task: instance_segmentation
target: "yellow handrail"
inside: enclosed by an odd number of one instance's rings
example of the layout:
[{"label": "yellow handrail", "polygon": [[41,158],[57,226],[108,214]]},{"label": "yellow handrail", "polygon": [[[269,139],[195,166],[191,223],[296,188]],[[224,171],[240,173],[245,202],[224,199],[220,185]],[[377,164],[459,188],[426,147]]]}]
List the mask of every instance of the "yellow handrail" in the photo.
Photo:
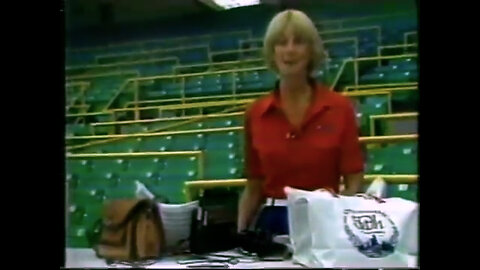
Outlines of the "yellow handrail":
[{"label": "yellow handrail", "polygon": [[[244,187],[248,180],[245,178],[241,178],[239,179],[222,179],[202,180],[188,181],[184,182],[186,193],[187,200],[190,201],[197,197],[204,189],[221,188],[225,188]],[[419,176],[415,174],[396,175],[390,174],[368,174],[364,176],[363,183],[369,183],[378,178],[382,178],[386,182],[392,184],[414,184],[419,182]]]},{"label": "yellow handrail", "polygon": [[180,65],[175,66],[174,69],[174,73],[176,76],[179,72],[178,70],[184,69],[191,68],[199,67],[214,68],[218,66],[220,67],[227,66],[225,67],[233,66],[233,68],[236,68],[236,65],[246,64],[249,63],[264,62],[264,58],[257,58],[255,59],[246,59],[234,61],[229,61],[215,62],[200,64]]},{"label": "yellow handrail", "polygon": [[108,72],[96,74],[89,74],[79,75],[67,76],[66,78],[67,82],[68,80],[85,79],[92,79],[100,77],[107,77],[125,75],[133,75],[140,76],[140,73],[136,70],[126,70],[124,71],[118,71]]},{"label": "yellow handrail", "polygon": [[404,33],[404,44],[408,44],[408,38],[409,36],[418,35],[417,31],[412,31]]},{"label": "yellow handrail", "polygon": [[386,18],[398,17],[404,15],[414,15],[414,13],[412,12],[402,12],[400,13],[384,15],[376,15],[370,16],[354,17],[338,19],[324,20],[315,22],[316,27],[317,26],[326,23],[339,23],[341,29],[343,27],[343,23],[345,22],[349,22],[365,20],[371,19]]},{"label": "yellow handrail", "polygon": [[[414,43],[410,44],[404,44],[390,45],[378,46],[377,51],[377,56],[382,56],[382,50],[388,49],[403,48],[405,49],[409,47],[418,47],[418,44]],[[378,62],[378,66],[380,66],[380,59]],[[404,52],[406,52],[405,50]]]},{"label": "yellow handrail", "polygon": [[95,127],[96,126],[122,125],[127,124],[151,123],[164,122],[172,121],[187,120],[191,119],[204,118],[208,119],[213,118],[221,118],[226,117],[243,115],[245,113],[243,112],[233,112],[235,113],[215,114],[211,114],[199,116],[200,115],[169,118],[148,119],[142,120],[134,120],[122,121],[104,122],[92,123],[91,125]]},{"label": "yellow handrail", "polygon": [[247,104],[252,102],[256,99],[243,99],[239,100],[216,101],[198,102],[194,103],[176,104],[156,106],[137,107],[131,108],[127,108],[111,109],[110,111],[114,113],[118,112],[135,111],[156,110],[161,111],[170,110],[185,109],[198,108],[213,107],[233,105],[243,104]]},{"label": "yellow handrail", "polygon": [[106,49],[119,47],[126,46],[130,46],[135,45],[142,46],[147,43],[161,43],[161,42],[165,43],[175,41],[185,41],[203,39],[212,39],[218,37],[231,35],[244,34],[251,36],[251,30],[241,30],[239,31],[233,31],[216,33],[206,34],[194,36],[187,36],[170,38],[162,39],[153,39],[133,41],[113,43],[114,44],[108,44],[103,46],[99,46],[82,48],[72,48],[74,49],[66,48],[67,52],[71,51],[72,52],[76,52],[94,50]]},{"label": "yellow handrail", "polygon": [[[351,59],[345,59],[344,62],[345,64],[353,61],[354,65],[359,63],[358,62],[374,60],[390,59],[409,58],[417,57],[419,55],[417,54],[403,54],[403,55],[383,56],[367,57],[363,57]],[[357,69],[353,72],[355,72],[355,78],[358,78],[358,69]],[[334,83],[331,87],[333,90],[338,80],[334,82]],[[358,84],[358,79],[356,79],[355,82],[355,86],[359,85]]]},{"label": "yellow handrail", "polygon": [[[210,100],[226,98],[234,98],[234,96],[230,94],[231,95],[213,95],[194,97],[187,97],[184,99],[184,103],[187,103],[191,101]],[[145,100],[137,102],[137,104],[141,105],[142,104],[157,104],[173,102],[179,102],[183,99],[179,98],[174,98],[172,99],[165,99],[149,100]],[[256,92],[254,93],[248,93],[236,94],[235,98],[236,97],[241,97],[239,98],[248,97],[258,97],[270,93],[268,92]],[[133,105],[136,103],[133,101],[129,102],[127,102],[125,107],[130,107],[128,106]]]},{"label": "yellow handrail", "polygon": [[86,69],[105,68],[123,66],[135,65],[142,64],[146,64],[160,62],[176,61],[176,64],[180,63],[178,57],[174,56],[168,56],[170,57],[155,58],[153,59],[139,60],[120,62],[104,64],[94,64],[80,65],[76,65],[66,66],[64,70],[69,71],[77,69]]},{"label": "yellow handrail", "polygon": [[357,90],[365,88],[369,89],[375,89],[389,87],[394,88],[411,87],[416,86],[417,90],[418,88],[418,82],[406,82],[404,83],[391,83],[373,84],[369,84],[354,86],[356,85],[345,86],[343,90],[343,91],[347,92],[351,89],[353,89]]},{"label": "yellow handrail", "polygon": [[146,50],[132,52],[124,53],[111,53],[99,55],[96,56],[95,59],[96,62],[99,63],[101,59],[106,59],[114,57],[119,57],[138,56],[142,56],[146,55],[147,56],[152,54],[161,53],[168,53],[170,52],[181,51],[199,49],[205,49],[208,53],[209,49],[209,45],[202,44],[200,45],[182,46],[182,47],[163,49],[158,49],[150,50],[144,51]]},{"label": "yellow handrail", "polygon": [[410,112],[406,113],[399,113],[389,114],[371,115],[369,116],[370,120],[370,136],[375,136],[375,120],[384,119],[397,119],[414,118],[418,117],[418,112]]}]

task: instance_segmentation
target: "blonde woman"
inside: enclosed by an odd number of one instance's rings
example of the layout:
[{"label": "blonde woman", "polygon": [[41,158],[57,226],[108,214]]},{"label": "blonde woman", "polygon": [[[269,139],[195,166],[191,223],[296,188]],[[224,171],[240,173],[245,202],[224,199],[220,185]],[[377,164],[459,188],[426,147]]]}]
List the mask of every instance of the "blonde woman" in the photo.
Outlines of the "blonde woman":
[{"label": "blonde woman", "polygon": [[[264,54],[268,67],[278,74],[279,80],[274,90],[268,95],[257,100],[247,110],[245,119],[246,153],[246,169],[247,183],[239,203],[238,231],[242,231],[252,225],[276,234],[288,234],[288,226],[284,188],[286,186],[309,190],[325,188],[340,192],[341,176],[345,187],[340,193],[353,196],[359,190],[363,176],[364,162],[359,142],[353,105],[348,98],[329,90],[329,88],[315,81],[312,75],[324,59],[324,52],[321,40],[313,23],[303,12],[289,9],[277,14],[269,23],[264,40]],[[254,217],[260,212],[258,220],[253,222]]]}]

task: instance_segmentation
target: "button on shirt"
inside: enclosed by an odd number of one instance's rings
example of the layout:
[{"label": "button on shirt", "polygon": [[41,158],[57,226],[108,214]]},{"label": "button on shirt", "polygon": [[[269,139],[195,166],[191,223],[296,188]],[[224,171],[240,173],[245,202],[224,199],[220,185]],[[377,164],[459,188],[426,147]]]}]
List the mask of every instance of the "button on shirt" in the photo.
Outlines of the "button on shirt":
[{"label": "button on shirt", "polygon": [[341,175],[363,172],[364,167],[362,151],[358,138],[358,131],[352,102],[348,98],[330,90],[321,84],[314,84],[313,101],[307,112],[300,128],[296,129],[290,124],[282,110],[278,89],[253,103],[246,113],[245,124],[246,148],[246,174],[249,179],[263,179],[263,195],[267,197],[280,198],[286,198],[283,188],[287,186],[308,190],[314,190],[320,188],[330,188],[338,193]]}]

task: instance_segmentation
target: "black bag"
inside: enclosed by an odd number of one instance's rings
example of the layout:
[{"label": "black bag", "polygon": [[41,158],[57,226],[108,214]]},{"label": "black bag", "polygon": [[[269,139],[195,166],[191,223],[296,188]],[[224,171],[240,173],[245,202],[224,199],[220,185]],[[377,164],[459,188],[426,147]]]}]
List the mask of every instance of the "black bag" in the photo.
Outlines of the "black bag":
[{"label": "black bag", "polygon": [[273,260],[280,261],[288,259],[291,257],[290,251],[286,245],[274,242],[273,239],[274,235],[269,232],[258,229],[254,231],[250,230],[245,230],[238,234],[237,239],[237,243],[240,248],[248,253],[252,254],[256,254],[260,260]]},{"label": "black bag", "polygon": [[199,206],[196,211],[193,211],[190,238],[190,252],[196,254],[202,254],[211,252],[229,250],[237,247],[237,220],[239,193],[238,190],[210,189],[205,191],[203,195],[199,200]]}]

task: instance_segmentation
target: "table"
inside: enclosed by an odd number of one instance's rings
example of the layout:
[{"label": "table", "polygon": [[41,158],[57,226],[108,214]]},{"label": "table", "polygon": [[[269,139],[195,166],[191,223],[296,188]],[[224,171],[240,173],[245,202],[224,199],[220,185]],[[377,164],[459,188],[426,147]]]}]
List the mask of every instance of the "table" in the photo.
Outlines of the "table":
[{"label": "table", "polygon": [[[94,250],[89,248],[66,248],[66,257],[65,267],[68,268],[117,268],[116,266],[110,266],[106,264],[105,260],[96,257]],[[235,265],[229,265],[229,268],[249,269],[260,268],[306,268],[301,265],[295,264],[290,260],[286,261],[268,262],[239,263]],[[168,268],[171,269],[186,269],[188,266],[176,263],[177,257],[163,257],[157,262],[151,265],[145,266],[145,268],[156,269]],[[128,266],[122,266],[118,266],[118,268],[128,268]]]}]

